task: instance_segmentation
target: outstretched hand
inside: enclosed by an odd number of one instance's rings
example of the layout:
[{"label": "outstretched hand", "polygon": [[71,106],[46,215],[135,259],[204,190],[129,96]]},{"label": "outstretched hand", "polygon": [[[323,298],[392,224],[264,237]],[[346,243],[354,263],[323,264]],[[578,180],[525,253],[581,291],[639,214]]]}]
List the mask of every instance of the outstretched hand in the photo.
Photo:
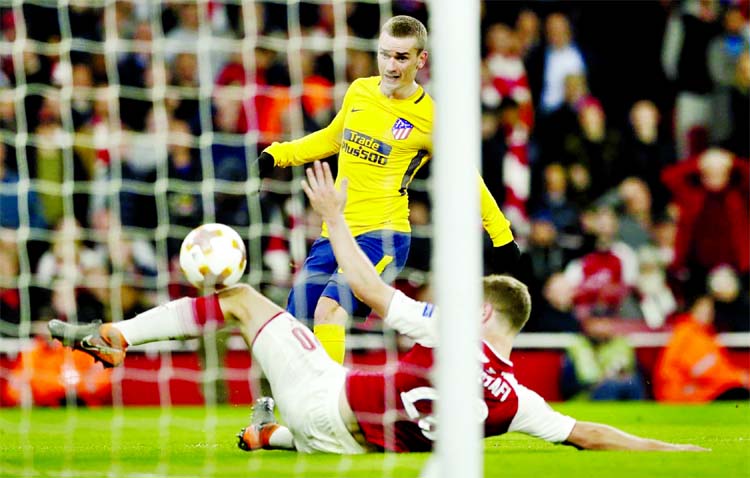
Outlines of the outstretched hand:
[{"label": "outstretched hand", "polygon": [[346,201],[347,179],[342,180],[340,186],[340,191],[336,189],[332,173],[328,164],[315,161],[312,167],[306,169],[307,180],[301,180],[301,185],[310,202],[313,209],[327,221],[339,215],[343,210]]},{"label": "outstretched hand", "polygon": [[712,451],[712,449],[690,444],[677,444],[676,447],[676,451],[699,452],[708,452]]}]

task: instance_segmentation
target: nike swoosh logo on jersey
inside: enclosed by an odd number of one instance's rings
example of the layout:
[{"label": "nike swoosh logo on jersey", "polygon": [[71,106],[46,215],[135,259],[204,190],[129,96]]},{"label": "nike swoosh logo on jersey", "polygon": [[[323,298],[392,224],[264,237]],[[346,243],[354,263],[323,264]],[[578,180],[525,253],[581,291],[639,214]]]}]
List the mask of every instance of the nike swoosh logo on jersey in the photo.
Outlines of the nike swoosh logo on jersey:
[{"label": "nike swoosh logo on jersey", "polygon": [[352,108],[351,111],[352,113],[364,111],[363,109],[356,108]]}]

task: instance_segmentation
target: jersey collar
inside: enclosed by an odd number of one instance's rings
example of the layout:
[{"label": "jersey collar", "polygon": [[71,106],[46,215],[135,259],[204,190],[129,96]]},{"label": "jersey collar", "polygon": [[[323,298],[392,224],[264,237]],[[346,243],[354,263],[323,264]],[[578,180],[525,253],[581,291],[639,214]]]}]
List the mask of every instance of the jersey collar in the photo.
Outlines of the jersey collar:
[{"label": "jersey collar", "polygon": [[[503,363],[513,368],[513,364],[510,360],[503,357],[486,341],[482,340],[484,341],[482,341],[486,348],[490,350],[495,357],[496,358]],[[485,363],[489,361],[488,359]]]}]

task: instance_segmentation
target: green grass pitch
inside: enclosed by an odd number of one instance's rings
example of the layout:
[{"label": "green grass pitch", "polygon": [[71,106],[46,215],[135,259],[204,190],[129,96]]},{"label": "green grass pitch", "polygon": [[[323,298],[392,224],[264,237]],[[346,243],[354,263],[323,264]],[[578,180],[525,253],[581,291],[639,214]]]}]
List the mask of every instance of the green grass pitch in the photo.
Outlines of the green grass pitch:
[{"label": "green grass pitch", "polygon": [[[349,457],[316,455],[312,456],[280,451],[243,452],[236,447],[234,435],[248,421],[249,407],[222,406],[214,408],[175,407],[170,408],[34,409],[27,411],[16,409],[0,409],[0,477],[42,476],[93,477],[275,477],[416,477],[428,454],[377,454]],[[702,406],[668,406],[651,403],[569,403],[554,405],[557,410],[583,420],[606,422],[636,434],[677,442],[689,442],[713,449],[707,453],[581,452],[569,447],[552,445],[517,434],[485,440],[484,468],[486,477],[574,477],[578,478],[657,477],[750,477],[750,405],[731,403]]]}]

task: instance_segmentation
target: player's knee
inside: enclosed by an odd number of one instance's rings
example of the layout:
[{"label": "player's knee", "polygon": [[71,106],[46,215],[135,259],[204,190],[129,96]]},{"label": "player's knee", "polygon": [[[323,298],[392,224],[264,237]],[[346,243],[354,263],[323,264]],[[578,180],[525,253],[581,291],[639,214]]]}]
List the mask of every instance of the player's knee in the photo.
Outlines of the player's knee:
[{"label": "player's knee", "polygon": [[236,320],[241,320],[246,315],[241,312],[246,304],[250,302],[251,297],[255,294],[255,290],[248,284],[238,284],[231,287],[223,289],[218,292],[218,296],[221,309],[224,315],[225,319]]},{"label": "player's knee", "polygon": [[337,302],[332,299],[325,297],[321,297],[316,306],[314,313],[314,322],[316,325],[331,324],[345,325],[348,314],[346,312]]}]

